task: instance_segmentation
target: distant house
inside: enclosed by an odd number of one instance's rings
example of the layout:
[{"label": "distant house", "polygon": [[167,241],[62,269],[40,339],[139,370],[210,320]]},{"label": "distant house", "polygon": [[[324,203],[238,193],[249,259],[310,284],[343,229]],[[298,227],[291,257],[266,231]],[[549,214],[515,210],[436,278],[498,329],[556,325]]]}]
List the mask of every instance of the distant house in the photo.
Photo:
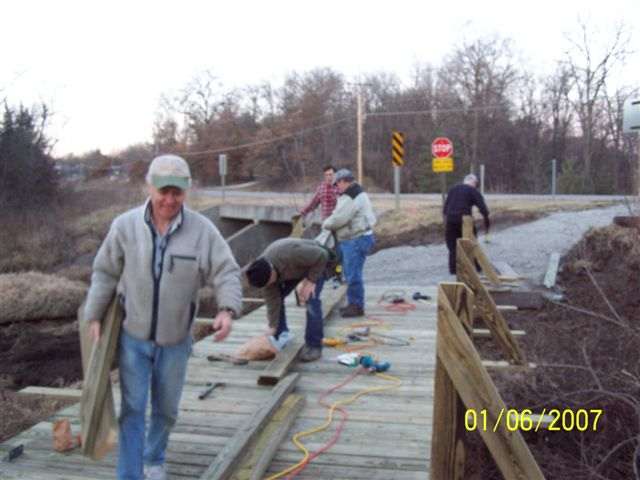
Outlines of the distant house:
[{"label": "distant house", "polygon": [[60,161],[56,161],[54,164],[54,169],[60,179],[64,181],[69,181],[71,182],[85,180],[87,177],[87,169],[83,164]]}]

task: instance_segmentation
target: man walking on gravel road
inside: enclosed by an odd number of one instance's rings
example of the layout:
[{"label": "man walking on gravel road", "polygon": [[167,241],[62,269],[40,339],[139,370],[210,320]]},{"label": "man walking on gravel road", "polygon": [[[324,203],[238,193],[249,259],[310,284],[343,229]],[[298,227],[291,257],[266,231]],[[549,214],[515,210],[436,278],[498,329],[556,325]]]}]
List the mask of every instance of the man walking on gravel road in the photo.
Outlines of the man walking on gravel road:
[{"label": "man walking on gravel road", "polygon": [[[476,206],[484,218],[485,233],[489,233],[490,222],[489,217],[489,213],[482,194],[477,190],[478,180],[474,174],[469,174],[464,179],[463,183],[456,185],[449,190],[443,209],[443,215],[445,223],[445,237],[446,243],[449,253],[449,272],[456,275],[456,247],[457,239],[462,236],[462,230],[463,216],[472,214],[472,207]],[[474,226],[474,234],[477,232]]]}]

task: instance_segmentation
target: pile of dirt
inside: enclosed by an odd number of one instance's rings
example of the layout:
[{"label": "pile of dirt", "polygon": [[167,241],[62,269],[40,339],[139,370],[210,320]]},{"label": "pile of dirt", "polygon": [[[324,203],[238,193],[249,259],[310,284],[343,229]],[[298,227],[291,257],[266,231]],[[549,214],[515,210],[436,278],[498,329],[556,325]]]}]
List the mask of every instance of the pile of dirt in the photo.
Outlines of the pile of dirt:
[{"label": "pile of dirt", "polygon": [[[526,408],[536,412],[556,408],[560,410],[601,409],[603,413],[594,431],[592,422],[586,432],[574,428],[523,434],[546,478],[577,480],[599,478],[622,480],[634,478],[634,458],[638,456],[640,425],[640,287],[640,233],[637,229],[609,226],[590,230],[562,259],[558,285],[565,298],[564,302],[550,302],[540,311],[519,312],[508,317],[509,328],[526,330],[526,336],[519,341],[528,361],[539,365],[536,369],[515,374],[511,371],[490,372],[507,406],[521,410]],[[467,466],[465,478],[498,479],[502,477],[477,433],[467,434],[470,444],[467,458],[475,460]],[[495,344],[477,342],[482,358],[495,351]]]},{"label": "pile of dirt", "polygon": [[590,272],[611,303],[615,306],[618,315],[630,321],[640,321],[640,290],[639,286],[640,274],[640,230],[613,225],[603,228],[590,230],[581,241],[570,250],[563,260],[563,269],[560,275],[560,282],[567,295],[573,302],[605,315],[614,315],[603,300],[589,277]]}]

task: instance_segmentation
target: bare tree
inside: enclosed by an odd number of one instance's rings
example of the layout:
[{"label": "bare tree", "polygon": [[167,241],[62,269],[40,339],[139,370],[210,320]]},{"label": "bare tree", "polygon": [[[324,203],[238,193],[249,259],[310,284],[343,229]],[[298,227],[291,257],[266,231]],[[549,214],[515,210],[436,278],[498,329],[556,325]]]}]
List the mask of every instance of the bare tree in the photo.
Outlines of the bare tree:
[{"label": "bare tree", "polygon": [[571,86],[570,73],[563,64],[559,64],[555,72],[544,80],[543,100],[545,114],[543,120],[548,123],[550,131],[550,157],[556,159],[561,163],[565,156],[567,137],[569,135],[573,117],[573,109],[569,97]]},{"label": "bare tree", "polygon": [[439,73],[441,82],[449,85],[461,105],[468,109],[471,125],[466,128],[471,138],[470,145],[470,164],[473,171],[478,171],[480,120],[484,110],[488,108],[493,109],[499,106],[507,107],[508,101],[508,94],[519,78],[517,70],[512,63],[513,53],[510,40],[493,37],[475,39],[471,42],[464,42],[461,46],[456,48]]},{"label": "bare tree", "polygon": [[605,86],[612,70],[615,66],[623,63],[630,52],[628,46],[630,41],[630,37],[624,24],[620,24],[615,28],[612,39],[599,48],[595,43],[596,39],[596,30],[583,20],[579,20],[580,33],[579,37],[568,37],[571,46],[565,53],[565,64],[570,76],[575,94],[573,101],[582,132],[582,155],[584,170],[583,184],[586,188],[593,189],[592,170],[592,163],[594,152],[594,138],[596,134],[597,109],[600,98],[604,92]]},{"label": "bare tree", "polygon": [[[616,192],[632,191],[633,186],[628,182],[633,176],[633,168],[628,160],[632,158],[633,152],[629,149],[630,143],[625,141],[622,128],[623,114],[623,107],[626,100],[638,94],[638,89],[622,88],[616,89],[612,95],[606,94],[607,89],[605,84],[604,92],[605,93],[606,135],[608,145],[613,151],[612,159],[613,163],[612,167],[614,174],[614,186]],[[625,181],[623,185],[623,178]]]}]

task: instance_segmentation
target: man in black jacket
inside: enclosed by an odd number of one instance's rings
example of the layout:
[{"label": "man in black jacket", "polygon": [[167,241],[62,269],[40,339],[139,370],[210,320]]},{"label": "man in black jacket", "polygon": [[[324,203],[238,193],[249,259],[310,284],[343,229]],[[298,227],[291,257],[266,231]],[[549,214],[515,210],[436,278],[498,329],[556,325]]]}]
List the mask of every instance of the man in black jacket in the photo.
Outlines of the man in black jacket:
[{"label": "man in black jacket", "polygon": [[[449,190],[443,209],[443,213],[445,222],[445,238],[449,254],[449,270],[451,274],[456,274],[456,240],[462,236],[462,217],[465,215],[471,215],[473,205],[477,207],[484,218],[485,233],[488,233],[490,225],[489,217],[489,213],[482,195],[477,189],[478,183],[477,177],[473,174],[469,174],[464,179],[463,183],[456,185]],[[477,232],[474,226],[474,234]]]}]

